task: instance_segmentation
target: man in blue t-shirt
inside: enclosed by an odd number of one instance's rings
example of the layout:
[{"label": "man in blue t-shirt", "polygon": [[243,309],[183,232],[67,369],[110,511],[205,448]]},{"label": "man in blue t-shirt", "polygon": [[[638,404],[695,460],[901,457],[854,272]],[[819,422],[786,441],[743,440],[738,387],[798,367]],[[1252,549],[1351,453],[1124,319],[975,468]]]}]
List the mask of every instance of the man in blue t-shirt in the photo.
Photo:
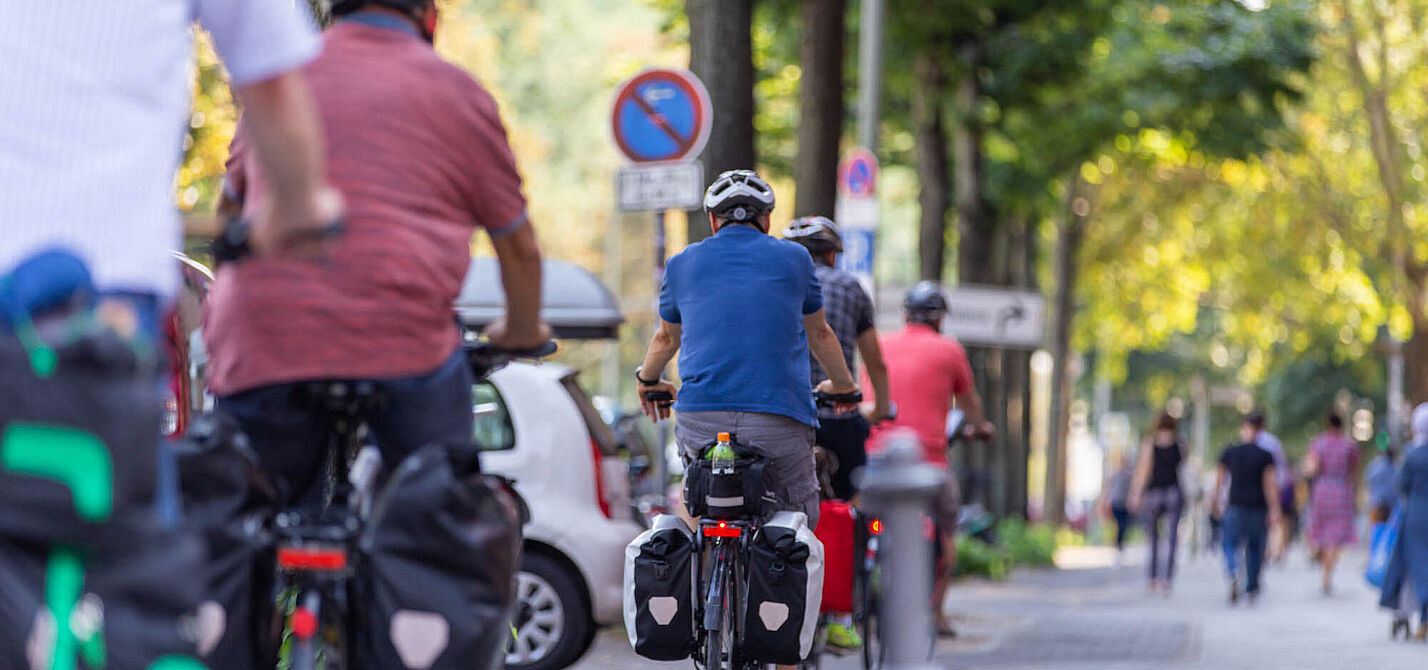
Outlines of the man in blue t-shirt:
[{"label": "man in blue t-shirt", "polygon": [[676,438],[687,463],[720,432],[730,432],[768,458],[778,482],[775,494],[783,508],[807,513],[812,528],[818,517],[818,488],[812,452],[818,421],[810,384],[810,351],[830,376],[817,389],[834,395],[857,391],[836,336],[824,319],[822,294],[809,253],[800,245],[768,236],[769,214],[775,205],[772,188],[751,170],[725,171],[708,189],[704,202],[714,236],[686,248],[668,262],[660,297],[659,323],[641,367],[636,370],[643,412],[655,419],[668,417],[670,408],[649,400],[651,391],[675,392],[675,387],[659,375],[678,351],[682,388],[678,392]]}]

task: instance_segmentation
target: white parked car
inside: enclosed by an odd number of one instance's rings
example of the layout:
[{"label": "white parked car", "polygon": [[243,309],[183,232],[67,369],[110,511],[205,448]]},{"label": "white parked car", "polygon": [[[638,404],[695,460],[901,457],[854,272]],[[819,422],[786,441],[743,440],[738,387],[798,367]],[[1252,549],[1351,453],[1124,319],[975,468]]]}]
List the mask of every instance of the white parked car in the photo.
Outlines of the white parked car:
[{"label": "white parked car", "polygon": [[624,547],[643,530],[630,503],[627,466],[617,453],[614,434],[600,417],[571,368],[555,364],[512,363],[473,387],[473,406],[484,471],[508,477],[531,508],[531,520],[525,527],[525,551],[519,579],[520,606],[515,619],[516,636],[507,656],[507,667],[528,670],[557,670],[573,663],[588,650],[598,627],[621,620]]}]

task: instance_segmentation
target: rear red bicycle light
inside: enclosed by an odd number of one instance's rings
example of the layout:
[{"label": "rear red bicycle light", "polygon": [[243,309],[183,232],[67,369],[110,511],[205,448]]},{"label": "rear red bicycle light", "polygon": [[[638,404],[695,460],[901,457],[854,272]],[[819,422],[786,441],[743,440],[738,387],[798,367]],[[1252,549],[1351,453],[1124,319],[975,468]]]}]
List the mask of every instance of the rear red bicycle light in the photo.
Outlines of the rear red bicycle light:
[{"label": "rear red bicycle light", "polygon": [[305,640],[310,639],[315,635],[317,628],[317,618],[311,610],[303,607],[296,607],[293,612],[290,619],[291,629],[294,635],[299,639]]},{"label": "rear red bicycle light", "polygon": [[277,560],[279,567],[286,570],[328,572],[343,571],[347,566],[347,555],[345,549],[338,547],[310,547],[282,547],[278,549]]},{"label": "rear red bicycle light", "polygon": [[870,530],[873,535],[879,535],[882,531],[882,525],[880,519],[873,519],[870,524]]},{"label": "rear red bicycle light", "polygon": [[736,526],[730,526],[725,522],[720,521],[717,525],[707,525],[703,527],[703,534],[707,537],[717,537],[736,538],[741,535],[741,529]]}]

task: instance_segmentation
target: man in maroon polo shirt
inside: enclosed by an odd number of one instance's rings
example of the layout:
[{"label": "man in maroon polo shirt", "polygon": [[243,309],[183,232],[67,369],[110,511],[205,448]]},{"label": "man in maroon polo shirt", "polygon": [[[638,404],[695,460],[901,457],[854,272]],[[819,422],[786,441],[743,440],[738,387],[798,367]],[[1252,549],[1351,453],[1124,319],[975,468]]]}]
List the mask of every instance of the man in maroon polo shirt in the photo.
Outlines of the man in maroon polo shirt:
[{"label": "man in maroon polo shirt", "polygon": [[[305,69],[324,124],[329,178],[347,199],[347,231],[319,258],[253,258],[222,265],[209,302],[205,334],[210,354],[211,385],[219,410],[236,418],[249,436],[265,470],[280,480],[291,499],[303,498],[320,474],[326,425],[318,414],[291,405],[293,383],[326,379],[378,380],[385,391],[388,408],[367,419],[389,465],[426,443],[439,442],[474,453],[469,370],[462,355],[452,309],[468,267],[472,234],[485,228],[500,261],[508,314],[486,332],[498,347],[531,349],[548,339],[551,330],[539,321],[541,257],[521,192],[521,181],[494,99],[465,72],[439,58],[430,44],[437,17],[434,0],[338,0],[333,8],[338,21],[325,33],[323,54]],[[228,163],[225,204],[244,203],[250,211],[269,187],[248,145],[249,133],[241,122]]]}]

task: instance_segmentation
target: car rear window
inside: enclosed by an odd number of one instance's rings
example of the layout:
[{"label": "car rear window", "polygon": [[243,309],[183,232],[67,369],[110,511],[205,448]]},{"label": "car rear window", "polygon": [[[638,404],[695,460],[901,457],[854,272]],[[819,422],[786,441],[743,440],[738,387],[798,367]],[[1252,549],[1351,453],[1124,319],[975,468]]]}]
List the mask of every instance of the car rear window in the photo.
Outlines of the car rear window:
[{"label": "car rear window", "polygon": [[579,409],[591,437],[599,447],[602,453],[606,455],[616,455],[618,451],[618,443],[612,430],[604,421],[588,396],[578,382],[577,373],[573,373],[562,378],[561,382]]},{"label": "car rear window", "polygon": [[479,449],[483,451],[498,451],[514,449],[515,443],[514,427],[505,401],[495,386],[488,381],[479,381],[472,386],[472,407],[474,423],[474,437]]}]

